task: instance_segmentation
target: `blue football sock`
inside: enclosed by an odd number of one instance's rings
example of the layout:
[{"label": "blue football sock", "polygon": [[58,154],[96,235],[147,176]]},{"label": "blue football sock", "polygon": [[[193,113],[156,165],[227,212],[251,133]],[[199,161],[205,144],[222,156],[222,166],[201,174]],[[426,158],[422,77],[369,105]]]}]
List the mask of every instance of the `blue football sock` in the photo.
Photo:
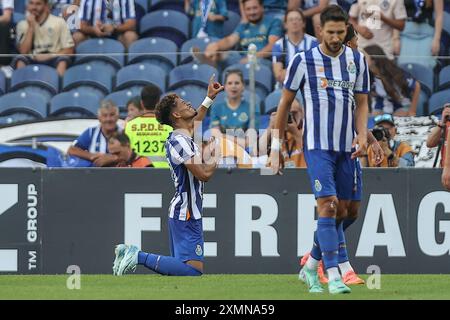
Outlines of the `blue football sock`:
[{"label": "blue football sock", "polygon": [[320,261],[322,258],[322,254],[318,239],[317,235],[317,231],[315,231],[314,234],[314,238],[313,247],[310,253],[313,258]]},{"label": "blue football sock", "polygon": [[348,257],[346,246],[346,242],[344,232],[343,225],[343,221],[336,226],[338,237],[339,244],[338,255],[338,263],[343,263],[349,260]]},{"label": "blue football sock", "polygon": [[336,228],[336,219],[328,217],[319,217],[318,221],[317,230],[317,235],[322,253],[322,259],[324,264],[325,270],[333,267],[338,267],[338,236]]},{"label": "blue football sock", "polygon": [[347,218],[343,220],[342,225],[343,223],[343,229],[345,233],[346,229],[356,221],[356,219],[351,218]]},{"label": "blue football sock", "polygon": [[202,272],[187,264],[173,257],[151,254],[140,251],[138,255],[138,264],[143,265],[152,270],[158,273],[163,275],[176,276],[198,276],[202,275]]}]

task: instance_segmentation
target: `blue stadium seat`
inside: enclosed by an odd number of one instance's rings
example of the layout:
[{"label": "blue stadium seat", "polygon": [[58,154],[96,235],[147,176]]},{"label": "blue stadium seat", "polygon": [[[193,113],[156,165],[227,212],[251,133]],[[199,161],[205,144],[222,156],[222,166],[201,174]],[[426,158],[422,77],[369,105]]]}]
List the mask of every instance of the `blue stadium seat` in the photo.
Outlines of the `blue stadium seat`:
[{"label": "blue stadium seat", "polygon": [[[226,95],[226,93],[224,92],[220,92],[216,97],[214,101],[215,104],[225,101]],[[256,104],[258,107],[260,111],[261,114],[262,112],[262,102],[260,97],[257,94],[255,95],[256,99]],[[247,101],[249,102],[250,100],[250,91],[247,89],[245,89],[243,94],[243,98]]]},{"label": "blue stadium seat", "polygon": [[5,75],[1,70],[0,73],[0,95],[3,95],[6,91],[6,79]]},{"label": "blue stadium seat", "polygon": [[183,100],[190,102],[195,109],[197,109],[203,101],[206,95],[207,91],[207,89],[203,87],[191,84],[187,84],[169,92],[174,92],[178,94]]},{"label": "blue stadium seat", "polygon": [[434,68],[437,62],[436,58],[432,56],[430,48],[432,41],[434,32],[430,26],[426,27],[422,24],[420,24],[410,21],[406,21],[405,28],[400,34],[401,44],[400,54],[397,60],[397,64],[405,64],[409,63],[420,64],[425,67],[430,69],[430,70]]},{"label": "blue stadium seat", "polygon": [[224,27],[223,25],[224,31],[224,37],[229,35],[233,33],[237,26],[239,25],[241,18],[239,14],[235,12],[228,10],[228,18],[224,23]]},{"label": "blue stadium seat", "polygon": [[150,5],[149,5],[152,0],[135,0],[135,5],[139,5],[140,6],[144,9],[146,13],[150,11],[149,10]]},{"label": "blue stadium seat", "polygon": [[445,67],[439,72],[439,88],[440,90],[450,88],[450,65],[449,65]]},{"label": "blue stadium seat", "polygon": [[240,14],[240,9],[239,4],[240,0],[227,0],[227,9],[229,13],[231,11],[238,14]]},{"label": "blue stadium seat", "polygon": [[151,0],[151,5],[149,11],[166,10],[173,10],[181,12],[185,13],[184,12],[184,0]]},{"label": "blue stadium seat", "polygon": [[140,37],[159,37],[169,39],[176,43],[179,48],[189,37],[189,28],[190,20],[184,13],[171,10],[158,10],[147,14],[140,20]]},{"label": "blue stadium seat", "polygon": [[15,11],[13,13],[12,20],[12,24],[15,25],[16,25],[21,21],[25,19],[25,15],[22,13]]},{"label": "blue stadium seat", "polygon": [[[274,112],[278,106],[281,97],[282,91],[283,90],[275,90],[269,94],[265,99],[264,104],[264,109],[262,113],[263,114]],[[304,103],[304,102],[300,91],[298,91],[296,97],[300,102],[300,103],[303,107]]]},{"label": "blue stadium seat", "polygon": [[16,91],[22,88],[27,87],[27,89],[34,88],[34,91],[39,92],[47,96],[48,99],[55,94],[59,92],[59,76],[55,69],[51,67],[44,65],[28,65],[28,66],[15,70],[12,75],[11,80],[11,84],[10,91]]},{"label": "blue stadium seat", "polygon": [[194,84],[205,88],[205,90],[208,86],[210,77],[214,74],[216,75],[216,81],[218,78],[218,71],[213,67],[205,64],[201,65],[195,64],[185,64],[177,67],[172,70],[169,75],[169,89],[175,89],[181,86],[189,84]]},{"label": "blue stadium seat", "polygon": [[[255,85],[257,94],[263,99],[273,90],[272,72],[271,68],[263,64],[259,64],[259,68],[255,72]],[[248,85],[249,79],[249,64],[234,64],[229,66],[225,69],[223,73],[222,78],[223,83],[225,83],[225,77],[227,70],[234,69],[238,69],[242,71],[245,81]]]},{"label": "blue stadium seat", "polygon": [[94,38],[83,41],[76,48],[77,55],[75,61],[76,65],[94,60],[100,60],[105,61],[113,65],[116,69],[120,69],[125,63],[125,48],[122,43],[116,40],[107,38]]},{"label": "blue stadium seat", "polygon": [[119,70],[116,77],[116,84],[115,91],[130,88],[128,87],[138,86],[142,87],[148,84],[153,84],[157,86],[162,91],[160,92],[165,92],[166,86],[166,76],[165,72],[161,67],[147,63],[138,63],[136,64],[129,65]]},{"label": "blue stadium seat", "polygon": [[78,65],[70,68],[65,72],[63,80],[63,91],[67,91],[81,87],[85,87],[90,88],[92,92],[97,94],[97,96],[101,97],[111,92],[113,87],[112,79],[115,74],[111,74],[109,69],[100,67],[99,65],[84,64],[82,65]]},{"label": "blue stadium seat", "polygon": [[445,11],[444,10],[443,25],[443,31],[445,31],[449,36],[450,34],[450,13]]},{"label": "blue stadium seat", "polygon": [[137,96],[140,97],[141,90],[137,87],[133,87],[128,89],[114,92],[108,95],[103,99],[107,100],[111,100],[116,104],[119,109],[120,115],[123,119],[127,116],[127,112],[126,107],[128,101],[132,98]]},{"label": "blue stadium seat", "polygon": [[450,101],[450,89],[446,89],[435,93],[432,95],[429,101],[429,110],[428,110],[430,114],[434,113],[439,109],[443,107],[445,103],[449,103]]},{"label": "blue stadium seat", "polygon": [[26,8],[26,1],[24,0],[14,0],[14,10],[20,13],[25,14]]},{"label": "blue stadium seat", "polygon": [[30,93],[22,91],[18,91],[16,92],[9,93],[0,97],[0,124],[8,124],[23,121],[44,119],[47,115],[47,101],[45,97],[36,93]]},{"label": "blue stadium seat", "polygon": [[433,93],[434,89],[434,75],[433,70],[424,66],[420,64],[410,63],[398,65],[404,70],[411,74],[414,78],[420,82],[424,90],[429,96]]},{"label": "blue stadium seat", "polygon": [[180,64],[182,64],[189,63],[193,61],[193,58],[191,54],[191,50],[194,46],[198,48],[202,51],[204,51],[207,45],[213,42],[215,42],[219,40],[218,38],[212,37],[206,37],[204,38],[194,38],[187,41],[183,44],[180,50]]},{"label": "blue stadium seat", "polygon": [[65,92],[61,93],[53,97],[50,103],[49,117],[68,117],[72,118],[85,117],[97,117],[97,111],[100,105],[101,100],[98,96],[91,92],[87,90],[73,90],[75,91]]},{"label": "blue stadium seat", "polygon": [[177,55],[178,47],[173,41],[157,37],[148,37],[135,41],[129,48],[128,59],[128,63],[131,64],[139,62],[149,62],[153,64],[157,64],[163,68],[167,74],[177,65]]}]

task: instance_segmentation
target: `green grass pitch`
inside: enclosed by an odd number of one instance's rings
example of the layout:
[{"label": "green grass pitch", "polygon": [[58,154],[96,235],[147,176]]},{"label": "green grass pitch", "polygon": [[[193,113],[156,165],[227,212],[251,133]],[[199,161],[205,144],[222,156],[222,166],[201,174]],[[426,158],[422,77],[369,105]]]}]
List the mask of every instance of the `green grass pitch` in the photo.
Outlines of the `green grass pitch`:
[{"label": "green grass pitch", "polygon": [[381,275],[381,289],[368,289],[366,285],[358,286],[352,286],[352,294],[332,296],[326,292],[322,294],[309,294],[304,284],[297,280],[297,275],[268,275],[264,274],[250,275],[205,275],[201,277],[167,277],[156,275],[131,275],[117,277],[106,275],[81,275],[81,290],[69,290],[66,285],[69,275],[0,275],[0,300],[7,299],[134,299],[182,300],[186,298],[202,300],[260,300],[346,299],[450,299],[450,275]]}]

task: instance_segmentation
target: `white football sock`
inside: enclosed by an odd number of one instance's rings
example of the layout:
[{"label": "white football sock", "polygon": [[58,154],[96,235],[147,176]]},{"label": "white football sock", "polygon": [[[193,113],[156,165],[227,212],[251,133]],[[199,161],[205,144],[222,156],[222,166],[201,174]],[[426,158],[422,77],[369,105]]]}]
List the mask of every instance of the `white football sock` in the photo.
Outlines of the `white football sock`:
[{"label": "white football sock", "polygon": [[348,272],[350,271],[354,271],[350,263],[348,262],[350,261],[347,261],[343,263],[339,263],[339,268],[341,272],[342,275],[344,275]]},{"label": "white football sock", "polygon": [[305,265],[308,269],[317,271],[317,269],[319,264],[319,260],[314,259],[311,255],[310,255]]},{"label": "white football sock", "polygon": [[337,267],[334,267],[327,269],[327,272],[329,281],[333,281],[341,278],[339,271]]}]

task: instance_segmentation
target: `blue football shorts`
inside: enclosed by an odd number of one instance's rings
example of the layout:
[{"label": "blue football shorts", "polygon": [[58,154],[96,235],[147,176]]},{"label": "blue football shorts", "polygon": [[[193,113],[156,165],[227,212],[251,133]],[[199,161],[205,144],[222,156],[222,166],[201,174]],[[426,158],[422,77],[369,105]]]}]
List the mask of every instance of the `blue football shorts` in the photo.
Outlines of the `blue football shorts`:
[{"label": "blue football shorts", "polygon": [[355,160],[351,160],[351,152],[341,152],[322,150],[305,150],[305,159],[307,166],[307,170],[312,188],[316,199],[319,198],[331,196],[335,196],[341,200],[351,200],[353,197],[354,189],[356,192],[355,183],[356,179]]},{"label": "blue football shorts", "polygon": [[186,221],[169,218],[169,241],[171,253],[172,256],[184,262],[190,260],[194,260],[203,261],[204,257],[204,243],[203,234],[202,219],[196,220],[192,218]]}]

